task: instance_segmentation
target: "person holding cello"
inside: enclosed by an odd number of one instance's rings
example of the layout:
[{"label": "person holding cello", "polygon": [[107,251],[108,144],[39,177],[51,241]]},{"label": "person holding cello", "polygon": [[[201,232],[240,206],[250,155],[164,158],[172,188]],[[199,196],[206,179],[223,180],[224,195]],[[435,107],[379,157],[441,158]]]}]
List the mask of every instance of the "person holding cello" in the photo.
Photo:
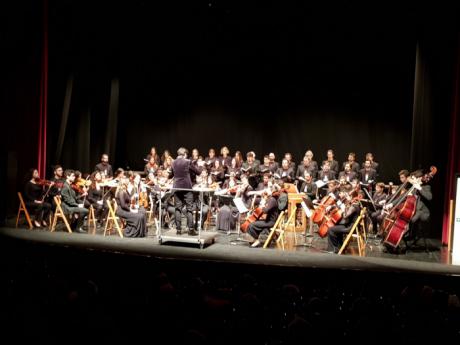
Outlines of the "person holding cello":
[{"label": "person holding cello", "polygon": [[[267,189],[262,195],[262,199],[259,205],[262,210],[262,215],[254,222],[249,225],[247,233],[247,238],[253,248],[261,246],[265,241],[269,234],[270,230],[275,224],[279,214],[279,210],[278,203],[277,199],[273,196],[271,190]],[[277,185],[274,185],[276,190],[278,189]]]},{"label": "person holding cello", "polygon": [[[341,191],[339,193],[339,198],[345,202],[336,203],[342,209],[342,217],[338,223],[334,226],[330,227],[327,234],[328,238],[328,247],[327,251],[330,253],[338,253],[340,248],[343,243],[343,236],[349,233],[355,221],[359,214],[360,210],[359,197],[352,197],[353,187],[348,184],[343,186]],[[358,193],[362,193],[361,191]]]}]

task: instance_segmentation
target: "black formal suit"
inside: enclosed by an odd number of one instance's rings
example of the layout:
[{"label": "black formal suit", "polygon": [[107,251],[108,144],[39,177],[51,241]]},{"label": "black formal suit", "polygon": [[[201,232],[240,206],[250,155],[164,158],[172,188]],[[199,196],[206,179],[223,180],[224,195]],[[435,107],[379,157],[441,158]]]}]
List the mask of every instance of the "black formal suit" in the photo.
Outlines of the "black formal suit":
[{"label": "black formal suit", "polygon": [[342,168],[344,170],[345,170],[345,166],[346,164],[350,164],[351,171],[353,171],[358,174],[360,169],[359,164],[356,162],[351,163],[348,161],[347,161],[343,163]]},{"label": "black formal suit", "polygon": [[327,177],[327,181],[335,180],[336,178],[336,174],[335,172],[331,170],[328,172],[327,173],[321,170],[318,174],[318,180],[326,181],[326,177]]},{"label": "black formal suit", "polygon": [[422,185],[421,190],[416,190],[415,194],[417,197],[416,211],[411,221],[413,223],[417,222],[419,220],[424,221],[428,221],[430,217],[430,211],[426,205],[425,202],[433,200],[432,199],[432,195],[431,186],[429,185]]},{"label": "black formal suit", "polygon": [[299,190],[300,193],[304,193],[312,200],[316,198],[317,190],[317,185],[313,182],[308,183],[305,181],[304,181],[301,186]]},{"label": "black formal suit", "polygon": [[330,165],[330,170],[334,171],[337,175],[339,171],[339,165],[337,161],[336,160],[328,161],[330,160],[327,160],[323,161],[323,166],[327,161]]},{"label": "black formal suit", "polygon": [[374,169],[370,169],[369,171],[364,170],[366,169],[361,169],[360,172],[360,181],[365,184],[374,183],[375,183],[377,178],[377,174],[375,170]]},{"label": "black formal suit", "polygon": [[279,168],[276,173],[278,176],[279,174],[280,179],[284,181],[284,182],[291,183],[295,180],[294,171],[292,168],[288,168],[287,170],[282,169],[284,168]]},{"label": "black formal suit", "polygon": [[383,215],[382,209],[383,211],[383,206],[382,202],[386,200],[388,196],[386,193],[380,192],[382,193],[375,193],[372,197],[373,202],[375,206],[375,211],[371,211],[370,215],[373,225],[373,232],[377,234],[377,226],[383,219],[384,213]]},{"label": "black formal suit", "polygon": [[[371,162],[371,168],[375,170],[377,173],[378,175],[379,164],[376,162]],[[364,170],[365,166],[365,162],[363,162],[361,166]]]},{"label": "black formal suit", "polygon": [[304,177],[305,170],[306,171],[308,171],[313,178],[316,178],[316,175],[318,170],[318,166],[316,161],[311,161],[308,165],[304,166],[306,165],[302,164],[297,167],[296,175],[297,179],[299,177]]},{"label": "black formal suit", "polygon": [[[201,170],[190,162],[192,161],[181,156],[179,156],[172,162],[172,168],[171,175],[173,178],[173,188],[192,189],[192,183],[190,174],[193,173],[197,175],[201,175]],[[176,228],[179,233],[181,230],[181,215],[183,206],[185,202],[187,216],[187,225],[189,233],[193,227],[193,192],[189,191],[176,191],[174,195],[175,203],[175,214]]]},{"label": "black formal suit", "polygon": [[351,182],[354,178],[358,177],[358,174],[356,172],[352,171],[347,172],[345,171],[341,171],[339,174],[339,180],[341,180],[343,176],[347,182]]},{"label": "black formal suit", "polygon": [[113,172],[112,167],[110,164],[101,162],[95,166],[95,171],[104,172],[106,177],[113,177]]}]

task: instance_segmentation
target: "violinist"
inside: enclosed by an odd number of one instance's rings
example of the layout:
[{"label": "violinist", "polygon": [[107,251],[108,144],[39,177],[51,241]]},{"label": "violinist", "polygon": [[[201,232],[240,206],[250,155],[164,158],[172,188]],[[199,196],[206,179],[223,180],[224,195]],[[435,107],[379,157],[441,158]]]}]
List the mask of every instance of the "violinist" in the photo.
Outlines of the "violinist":
[{"label": "violinist", "polygon": [[64,174],[66,181],[61,191],[61,194],[63,211],[67,214],[70,214],[72,218],[71,223],[72,231],[82,233],[86,232],[82,228],[83,223],[85,218],[88,214],[88,210],[84,208],[84,204],[78,201],[76,193],[71,186],[75,180],[75,174],[73,170],[67,169]]},{"label": "violinist", "polygon": [[103,172],[106,178],[112,178],[113,176],[113,172],[112,167],[109,163],[109,158],[108,154],[104,153],[101,157],[101,162],[95,166],[95,167],[94,171],[98,171]]},{"label": "violinist", "polygon": [[53,205],[53,210],[54,210],[56,206],[54,203],[54,196],[60,195],[62,189],[65,181],[65,179],[63,176],[64,171],[61,165],[55,165],[54,168],[53,172],[53,176],[50,181],[54,182],[54,183],[49,192],[48,195],[51,200],[51,204]]},{"label": "violinist", "polygon": [[40,179],[38,169],[32,169],[28,175],[28,180],[25,186],[24,191],[24,201],[27,208],[30,212],[34,212],[34,218],[33,222],[34,226],[38,228],[42,226],[48,226],[46,221],[52,208],[51,204],[45,201],[45,196],[46,192],[45,187],[48,192],[49,189],[54,183],[50,181]]},{"label": "violinist", "polygon": [[[358,198],[354,198],[350,195],[354,188],[350,185],[345,185],[339,193],[339,198],[344,202],[337,202],[337,204],[341,209],[343,213],[342,217],[338,223],[328,229],[328,247],[327,251],[330,253],[338,253],[339,250],[343,243],[343,236],[349,233],[355,221],[359,214],[360,210],[360,206]],[[362,193],[361,191],[358,193]]]},{"label": "violinist", "polygon": [[268,237],[270,230],[275,224],[279,214],[278,202],[276,198],[272,194],[271,190],[267,188],[267,191],[263,194],[262,199],[260,205],[262,208],[263,215],[256,221],[250,224],[248,230],[247,234],[247,238],[252,247],[258,247],[262,245]]},{"label": "violinist", "polygon": [[[89,186],[91,185],[91,181],[83,179],[80,171],[76,170],[75,171],[75,179],[71,186],[74,190],[76,192],[77,200],[78,202],[83,204],[85,208],[89,208],[90,204],[87,198]],[[102,176],[103,172],[101,172]]]},{"label": "violinist", "polygon": [[104,196],[102,184],[102,177],[100,171],[96,171],[91,174],[90,180],[91,182],[88,192],[87,200],[93,207],[95,211],[95,217],[100,225],[103,225],[103,220],[106,216],[107,212],[107,208],[104,202]]}]

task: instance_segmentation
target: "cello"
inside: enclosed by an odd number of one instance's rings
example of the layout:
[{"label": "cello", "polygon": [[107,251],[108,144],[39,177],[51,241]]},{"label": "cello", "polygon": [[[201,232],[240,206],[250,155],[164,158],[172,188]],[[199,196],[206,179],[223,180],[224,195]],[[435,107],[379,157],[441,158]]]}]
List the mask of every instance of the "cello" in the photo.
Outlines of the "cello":
[{"label": "cello", "polygon": [[414,184],[419,184],[428,182],[437,172],[437,168],[433,166],[430,167],[430,172],[421,177],[414,180],[408,180],[414,185],[407,191],[405,200],[393,208],[390,216],[385,219],[387,223],[388,232],[385,238],[384,243],[394,248],[398,246],[402,238],[409,228],[409,224],[416,211],[417,196],[413,195],[412,193],[415,188]]}]

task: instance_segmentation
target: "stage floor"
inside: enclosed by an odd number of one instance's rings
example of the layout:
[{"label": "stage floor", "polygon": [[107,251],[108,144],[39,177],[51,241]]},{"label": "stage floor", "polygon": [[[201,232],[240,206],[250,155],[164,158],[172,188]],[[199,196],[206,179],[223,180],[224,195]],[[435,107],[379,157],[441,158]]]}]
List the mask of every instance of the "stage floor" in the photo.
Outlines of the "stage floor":
[{"label": "stage floor", "polygon": [[98,229],[95,235],[75,233],[69,234],[61,228],[52,233],[44,229],[32,229],[10,227],[0,228],[0,235],[12,238],[52,245],[77,247],[81,249],[98,250],[168,259],[209,261],[255,265],[269,265],[320,269],[325,268],[380,271],[406,271],[421,273],[430,273],[452,275],[460,275],[460,265],[451,265],[451,257],[446,247],[442,247],[439,240],[428,239],[428,251],[423,247],[418,247],[408,250],[406,254],[396,255],[383,252],[383,248],[373,239],[368,240],[365,257],[358,257],[356,248],[352,244],[345,255],[338,255],[325,252],[327,245],[327,240],[315,235],[311,246],[304,246],[305,240],[303,234],[297,233],[298,245],[294,244],[293,233],[288,233],[286,247],[284,251],[273,246],[267,249],[259,248],[251,248],[247,242],[239,241],[236,233],[228,234],[222,231],[210,231],[214,240],[204,245],[203,249],[196,243],[168,241],[160,245],[154,228],[149,228],[149,234],[147,238],[121,238],[117,235],[102,236],[103,229]]}]

